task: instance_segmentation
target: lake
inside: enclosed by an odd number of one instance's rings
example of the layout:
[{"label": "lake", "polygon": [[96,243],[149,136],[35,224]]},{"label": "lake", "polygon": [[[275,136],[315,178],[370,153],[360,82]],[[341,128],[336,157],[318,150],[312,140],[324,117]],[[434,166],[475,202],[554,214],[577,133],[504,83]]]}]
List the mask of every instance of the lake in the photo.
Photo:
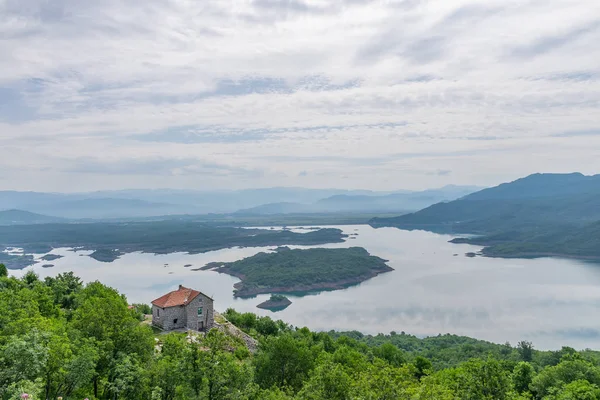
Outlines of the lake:
[{"label": "lake", "polygon": [[[32,268],[42,277],[71,270],[85,281],[99,280],[126,294],[130,302],[149,302],[181,284],[197,289],[214,298],[216,310],[223,311],[230,306],[241,312],[249,311],[315,330],[355,330],[372,334],[404,331],[418,336],[428,336],[446,333],[459,334],[500,343],[508,341],[514,345],[520,340],[531,340],[537,349],[558,349],[565,344],[580,349],[587,348],[600,349],[600,265],[571,260],[548,258],[532,260],[516,259],[467,258],[464,253],[480,251],[481,247],[447,243],[453,237],[420,231],[404,231],[393,228],[375,229],[365,225],[353,226],[335,226],[348,234],[359,234],[343,243],[318,246],[332,248],[358,246],[366,248],[371,254],[387,259],[395,270],[344,290],[289,297],[294,304],[277,314],[256,308],[269,295],[262,295],[252,299],[235,299],[232,294],[237,278],[215,272],[190,270],[214,261],[234,261],[274,247],[234,248],[194,255],[179,253],[164,255],[134,253],[125,255],[113,263],[102,263],[85,256],[91,252],[74,252],[68,249],[55,249],[52,254],[60,254],[66,257],[50,262],[42,262]],[[54,264],[54,268],[42,268],[42,264]],[[288,246],[294,248],[307,248],[311,246]],[[10,271],[20,276],[24,271]]]}]

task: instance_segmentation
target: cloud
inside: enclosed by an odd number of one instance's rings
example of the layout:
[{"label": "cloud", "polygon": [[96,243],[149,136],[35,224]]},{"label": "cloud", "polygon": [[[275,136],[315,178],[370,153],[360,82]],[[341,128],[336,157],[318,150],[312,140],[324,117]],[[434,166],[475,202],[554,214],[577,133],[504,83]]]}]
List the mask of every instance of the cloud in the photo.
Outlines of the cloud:
[{"label": "cloud", "polygon": [[55,190],[76,190],[72,183],[105,189],[140,185],[246,187],[283,185],[340,186],[374,189],[423,188],[451,183],[489,185],[540,170],[598,172],[600,163],[593,151],[600,143],[600,68],[596,60],[600,59],[600,11],[587,0],[511,1],[491,0],[484,3],[465,0],[259,0],[237,3],[148,0],[143,8],[133,0],[76,1],[10,0],[0,3],[0,111],[1,168],[4,188]]},{"label": "cloud", "polygon": [[581,27],[575,27],[560,35],[549,35],[536,40],[526,45],[515,48],[511,51],[513,57],[520,58],[528,58],[538,56],[567,45],[581,38],[598,32],[600,28],[600,20],[595,20]]}]

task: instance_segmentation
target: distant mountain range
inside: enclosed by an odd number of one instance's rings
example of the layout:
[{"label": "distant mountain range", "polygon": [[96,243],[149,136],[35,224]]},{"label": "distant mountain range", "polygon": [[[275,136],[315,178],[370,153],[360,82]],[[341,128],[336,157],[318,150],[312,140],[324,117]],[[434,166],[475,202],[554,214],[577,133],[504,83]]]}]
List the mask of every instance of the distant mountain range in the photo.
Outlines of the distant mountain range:
[{"label": "distant mountain range", "polygon": [[480,188],[469,186],[456,186],[450,185],[442,188],[415,192],[402,192],[387,194],[338,194],[324,198],[309,204],[303,204],[296,202],[284,202],[264,204],[256,207],[240,210],[236,214],[250,215],[317,213],[354,212],[406,212],[420,209],[436,203],[457,199],[474,192]]},{"label": "distant mountain range", "polygon": [[0,225],[10,225],[33,224],[63,222],[66,220],[60,218],[43,215],[20,210],[6,210],[4,211],[0,211]]},{"label": "distant mountain range", "polygon": [[392,218],[375,218],[370,222],[374,227],[392,226],[404,229],[419,229],[439,232],[479,234],[479,237],[456,239],[455,243],[468,243],[486,246],[483,253],[490,256],[513,257],[535,257],[549,255],[559,255],[584,258],[600,258],[600,175],[586,176],[575,172],[574,174],[535,174],[515,181],[479,191],[454,201],[435,204],[417,212]]},{"label": "distant mountain range", "polygon": [[448,186],[443,188],[419,192],[400,191],[396,192],[377,192],[362,190],[314,189],[296,188],[272,188],[230,191],[157,190],[127,190],[69,194],[55,193],[0,191],[0,210],[21,210],[33,213],[63,218],[81,219],[137,218],[167,215],[241,214],[255,215],[305,213],[380,211],[413,211],[437,202],[455,199],[478,189],[473,187]]}]

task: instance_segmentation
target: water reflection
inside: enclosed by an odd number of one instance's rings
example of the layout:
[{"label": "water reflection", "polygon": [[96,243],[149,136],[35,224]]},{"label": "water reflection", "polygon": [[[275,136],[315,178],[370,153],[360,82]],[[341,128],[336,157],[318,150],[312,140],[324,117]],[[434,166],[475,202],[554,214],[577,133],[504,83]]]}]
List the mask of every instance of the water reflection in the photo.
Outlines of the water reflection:
[{"label": "water reflection", "polygon": [[[367,333],[402,331],[423,336],[450,332],[497,342],[531,340],[537,348],[560,348],[563,344],[579,348],[600,348],[600,265],[560,259],[517,260],[510,259],[466,258],[464,253],[480,251],[480,247],[447,243],[450,237],[421,231],[403,231],[392,228],[374,229],[368,226],[339,226],[346,234],[357,233],[356,239],[320,247],[334,248],[356,246],[364,247],[373,254],[386,259],[395,270],[348,289],[305,296],[289,296],[294,304],[277,314],[256,308],[257,304],[268,299],[268,294],[251,299],[233,299],[232,292],[236,278],[210,271],[191,271],[212,261],[234,261],[273,247],[235,248],[194,255],[178,253],[166,255],[128,254],[113,263],[101,263],[87,257],[87,253],[59,249],[52,252],[66,257],[53,261],[54,268],[42,268],[39,263],[34,269],[41,277],[72,270],[86,281],[99,280],[120,290],[133,302],[148,302],[180,284],[194,287],[215,298],[217,309],[223,310],[229,307],[282,319],[297,326],[305,326],[320,330],[357,330]],[[308,246],[289,246],[302,249]]]}]

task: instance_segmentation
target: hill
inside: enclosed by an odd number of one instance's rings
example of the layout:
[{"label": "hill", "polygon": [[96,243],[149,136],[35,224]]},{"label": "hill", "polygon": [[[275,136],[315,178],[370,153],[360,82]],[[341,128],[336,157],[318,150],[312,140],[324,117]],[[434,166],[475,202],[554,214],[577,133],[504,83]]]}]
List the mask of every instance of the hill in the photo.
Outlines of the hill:
[{"label": "hill", "polygon": [[11,210],[0,211],[0,225],[10,225],[33,224],[47,223],[58,222],[64,221],[64,219],[56,217],[44,215],[39,214],[21,210],[13,209]]},{"label": "hill", "polygon": [[273,202],[290,202],[311,203],[336,194],[385,194],[383,193],[359,190],[321,189],[275,187],[271,188],[239,190],[208,190],[146,189],[103,191],[82,193],[56,193],[0,191],[0,209],[20,209],[38,213],[78,219],[93,218],[147,217],[177,214],[190,214],[231,213],[241,209],[250,208]]},{"label": "hill", "polygon": [[392,226],[404,229],[421,229],[444,233],[466,233],[483,235],[482,237],[461,239],[454,242],[468,243],[489,246],[483,254],[504,257],[558,255],[573,257],[592,258],[600,257],[600,237],[597,233],[597,221],[600,221],[600,175],[586,176],[579,174],[535,174],[518,180],[474,193],[457,200],[445,203],[439,203],[414,213],[392,218],[374,218],[369,222],[375,227]]},{"label": "hill", "polygon": [[406,212],[420,209],[439,202],[457,199],[480,189],[472,186],[456,186],[450,185],[442,188],[411,192],[407,191],[383,194],[372,193],[358,194],[346,193],[333,195],[309,204],[295,202],[275,203],[270,203],[247,209],[239,210],[235,215],[252,215],[257,214],[261,215],[284,214],[322,213],[387,212]]},{"label": "hill", "polygon": [[371,336],[355,332],[319,332],[248,313],[239,313],[230,308],[222,315],[215,313],[216,328],[204,333],[188,332],[154,333],[145,314],[151,310],[147,304],[129,304],[125,295],[97,281],[85,284],[70,272],[41,280],[31,271],[21,278],[7,277],[4,269],[0,269],[0,399],[95,399],[99,400],[198,399],[256,400],[385,399],[443,400],[460,399],[499,400],[552,399],[598,399],[600,380],[600,353],[590,350],[580,351],[567,347],[554,351],[537,351],[530,342],[498,344],[449,334],[426,338],[418,338],[404,332]]}]

